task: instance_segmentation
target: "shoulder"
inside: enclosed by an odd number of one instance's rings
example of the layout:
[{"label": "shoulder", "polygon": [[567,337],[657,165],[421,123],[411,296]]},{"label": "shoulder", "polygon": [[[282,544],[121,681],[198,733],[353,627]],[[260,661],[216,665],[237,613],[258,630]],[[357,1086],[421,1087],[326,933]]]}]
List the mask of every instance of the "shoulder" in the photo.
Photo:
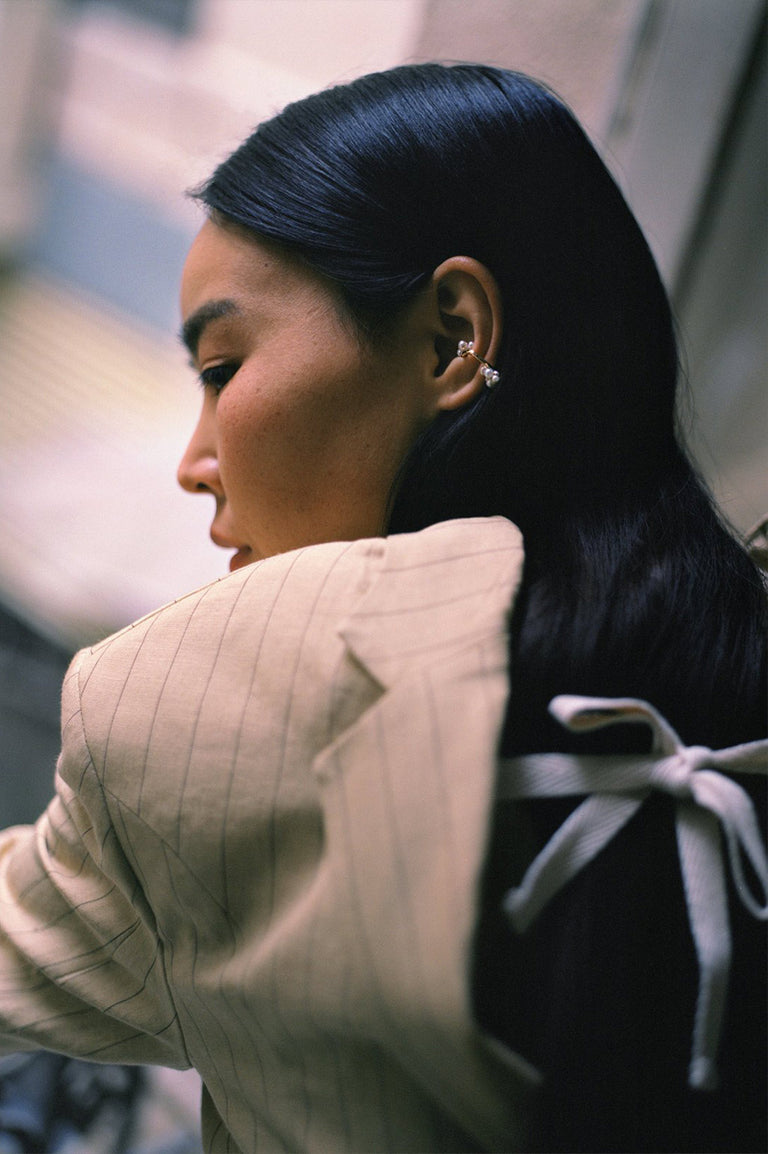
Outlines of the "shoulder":
[{"label": "shoulder", "polygon": [[436,597],[435,576],[439,569],[457,586],[475,582],[480,565],[502,578],[522,568],[523,552],[522,537],[517,527],[503,517],[457,519],[441,522],[414,533],[314,545],[262,560],[222,577],[157,609],[77,655],[85,666],[104,659],[108,653],[130,653],[154,637],[166,645],[193,631],[195,635],[215,636],[242,616],[255,627],[281,609],[293,612],[302,606],[347,615],[359,598],[366,594],[382,574],[400,571],[418,582],[420,573]]},{"label": "shoulder", "polygon": [[442,632],[450,619],[467,620],[467,613],[488,612],[490,605],[507,604],[519,581],[523,555],[519,529],[502,517],[444,521],[416,533],[315,545],[257,562],[190,593],[148,615],[75,657],[68,683],[94,706],[111,710],[129,682],[150,699],[158,698],[172,673],[175,684],[205,685],[214,667],[228,669],[230,678],[245,677],[255,662],[288,663],[297,652],[323,648],[325,660],[335,646],[343,647],[344,622],[365,619],[368,630],[375,621],[386,636],[410,631],[417,621],[430,622],[424,627]]}]

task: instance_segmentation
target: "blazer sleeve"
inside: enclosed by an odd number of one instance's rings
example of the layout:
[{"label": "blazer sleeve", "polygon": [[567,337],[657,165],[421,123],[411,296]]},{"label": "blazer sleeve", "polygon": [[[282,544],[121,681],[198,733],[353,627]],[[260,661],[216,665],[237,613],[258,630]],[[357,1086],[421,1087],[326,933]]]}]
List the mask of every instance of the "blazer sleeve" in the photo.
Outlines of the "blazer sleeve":
[{"label": "blazer sleeve", "polygon": [[75,657],[63,686],[62,749],[57,769],[55,798],[34,827],[13,827],[0,835],[0,1052],[42,1047],[97,1061],[152,1063],[181,1068],[190,1066],[165,974],[163,950],[148,903],[116,837],[83,730],[77,674],[84,657]]}]

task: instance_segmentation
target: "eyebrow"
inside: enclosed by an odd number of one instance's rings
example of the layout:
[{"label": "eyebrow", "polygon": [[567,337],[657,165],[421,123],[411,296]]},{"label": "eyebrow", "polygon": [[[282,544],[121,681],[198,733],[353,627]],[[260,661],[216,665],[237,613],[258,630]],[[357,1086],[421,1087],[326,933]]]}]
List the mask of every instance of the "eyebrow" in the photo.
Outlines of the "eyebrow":
[{"label": "eyebrow", "polygon": [[212,321],[228,316],[237,314],[242,311],[235,301],[225,298],[206,302],[191,314],[184,322],[179,333],[179,338],[189,351],[192,357],[196,357],[200,339],[205,329]]}]

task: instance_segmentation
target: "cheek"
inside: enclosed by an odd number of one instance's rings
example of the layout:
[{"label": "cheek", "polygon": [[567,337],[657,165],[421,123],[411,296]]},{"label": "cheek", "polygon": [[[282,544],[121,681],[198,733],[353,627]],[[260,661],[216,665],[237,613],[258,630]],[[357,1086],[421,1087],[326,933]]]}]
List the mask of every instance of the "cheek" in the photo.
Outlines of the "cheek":
[{"label": "cheek", "polygon": [[286,372],[284,358],[257,365],[226,387],[218,399],[219,467],[227,494],[241,504],[253,499],[279,498],[321,505],[328,500],[328,486],[332,484],[334,503],[352,502],[356,494],[365,500],[388,489],[416,430],[416,416],[389,374],[378,366],[362,365],[358,348],[351,351],[339,340],[332,360],[296,341],[290,371]]},{"label": "cheek", "polygon": [[272,387],[260,387],[253,383],[246,389],[224,390],[218,402],[219,464],[223,480],[233,493],[254,486],[282,489],[292,488],[308,474],[310,465],[327,441],[327,419],[333,419],[333,412],[320,395],[301,393],[294,381],[287,381],[277,394]]}]

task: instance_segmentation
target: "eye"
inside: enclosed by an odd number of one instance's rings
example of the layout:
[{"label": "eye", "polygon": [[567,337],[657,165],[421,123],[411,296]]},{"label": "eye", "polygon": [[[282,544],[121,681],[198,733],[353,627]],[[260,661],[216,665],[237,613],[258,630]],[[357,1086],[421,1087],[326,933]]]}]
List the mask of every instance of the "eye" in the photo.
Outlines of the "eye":
[{"label": "eye", "polygon": [[199,374],[201,384],[204,389],[211,389],[214,393],[218,395],[239,369],[240,365],[235,362],[226,362],[211,367],[204,370]]}]

